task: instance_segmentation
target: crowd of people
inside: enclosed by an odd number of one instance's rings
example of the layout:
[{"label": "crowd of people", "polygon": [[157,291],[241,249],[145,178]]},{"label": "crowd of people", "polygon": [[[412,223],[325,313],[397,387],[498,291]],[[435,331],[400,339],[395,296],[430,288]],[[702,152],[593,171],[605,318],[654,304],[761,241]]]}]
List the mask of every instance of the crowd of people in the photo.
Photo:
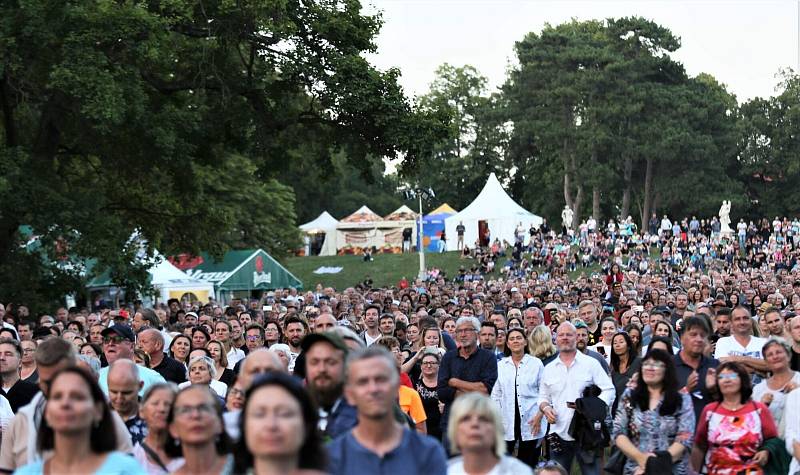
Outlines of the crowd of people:
[{"label": "crowd of people", "polygon": [[[800,341],[800,270],[797,266],[800,223],[785,219],[738,227],[733,235],[722,234],[717,220],[653,220],[641,233],[630,221],[580,224],[575,231],[556,232],[546,225],[517,237],[515,244],[481,249],[480,260],[509,256],[503,265],[466,269],[451,278],[440,272],[394,287],[374,288],[368,280],[351,288],[277,289],[257,298],[234,299],[227,304],[172,301],[149,308],[137,302],[114,309],[99,300],[87,308],[60,308],[51,313],[32,314],[25,305],[0,305],[0,373],[3,385],[0,400],[0,471],[8,473],[352,474],[357,473],[505,474],[625,473],[796,474],[800,469]],[[590,275],[580,274],[582,266],[599,266]]]}]

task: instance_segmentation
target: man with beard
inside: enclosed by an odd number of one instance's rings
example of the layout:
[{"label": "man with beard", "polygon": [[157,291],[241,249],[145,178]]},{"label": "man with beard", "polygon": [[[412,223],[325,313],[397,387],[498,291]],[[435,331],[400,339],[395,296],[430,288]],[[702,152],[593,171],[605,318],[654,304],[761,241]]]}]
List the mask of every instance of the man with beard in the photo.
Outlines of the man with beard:
[{"label": "man with beard", "polygon": [[289,345],[291,353],[291,357],[289,365],[289,373],[293,372],[296,361],[301,351],[300,345],[303,338],[308,332],[307,330],[306,323],[298,317],[294,316],[286,318],[284,325],[284,334],[286,339],[286,343]]},{"label": "man with beard", "polygon": [[576,346],[577,350],[588,356],[590,356],[600,363],[606,373],[610,374],[610,368],[605,358],[599,353],[588,349],[589,333],[587,325],[581,321],[575,322],[576,332]]},{"label": "man with beard", "polygon": [[302,341],[302,349],[305,355],[306,382],[309,393],[319,406],[319,428],[326,440],[331,440],[355,427],[358,421],[356,408],[347,402],[343,395],[344,381],[344,363],[349,348],[337,333],[327,332],[311,334]]},{"label": "man with beard", "polygon": [[367,346],[369,346],[376,342],[382,335],[379,328],[379,316],[381,312],[381,308],[378,305],[372,304],[365,307],[364,322],[366,329],[361,335]]}]

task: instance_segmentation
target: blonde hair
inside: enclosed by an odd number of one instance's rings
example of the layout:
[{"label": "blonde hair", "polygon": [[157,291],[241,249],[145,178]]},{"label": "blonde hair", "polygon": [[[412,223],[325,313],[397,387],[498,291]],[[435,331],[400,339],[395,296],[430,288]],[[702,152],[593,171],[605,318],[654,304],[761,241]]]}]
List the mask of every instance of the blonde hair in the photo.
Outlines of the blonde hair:
[{"label": "blonde hair", "polygon": [[544,325],[539,325],[533,329],[528,338],[528,345],[530,353],[534,356],[540,359],[544,359],[556,353],[557,349],[552,340],[552,334],[549,328]]},{"label": "blonde hair", "polygon": [[502,458],[506,450],[506,443],[504,438],[503,425],[503,420],[496,403],[487,396],[480,393],[473,392],[462,395],[456,399],[451,408],[448,421],[447,436],[450,442],[452,454],[456,454],[461,452],[457,444],[457,427],[460,420],[469,415],[475,414],[487,417],[494,424],[494,442],[493,451],[498,458]]}]

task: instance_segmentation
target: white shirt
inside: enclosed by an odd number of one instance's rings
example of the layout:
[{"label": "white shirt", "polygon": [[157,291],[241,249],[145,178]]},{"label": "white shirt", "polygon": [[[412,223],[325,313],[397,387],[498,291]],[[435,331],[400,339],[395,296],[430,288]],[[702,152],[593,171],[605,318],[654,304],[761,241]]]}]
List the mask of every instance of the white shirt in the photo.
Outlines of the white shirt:
[{"label": "white shirt", "polygon": [[[781,389],[775,390],[770,389],[767,384],[767,380],[765,379],[753,387],[752,399],[755,401],[761,401],[764,395],[768,393],[773,397],[772,401],[768,406],[779,432],[779,437],[783,438],[785,427],[782,422],[785,417],[786,411],[785,411],[787,396]],[[800,372],[795,371],[790,381],[792,383],[800,385]],[[795,406],[793,412],[797,410],[797,406]]]},{"label": "white shirt", "polygon": [[[486,475],[532,475],[534,470],[519,460],[509,455],[504,455],[498,462]],[[448,460],[447,475],[468,475],[463,466],[463,459],[461,456]]]},{"label": "white shirt", "polygon": [[[785,430],[784,437],[787,450],[792,457],[789,473],[794,474],[800,471],[800,461],[793,456],[794,452],[793,445],[795,441],[800,442],[800,411],[795,410],[785,412],[784,417]],[[800,389],[794,389],[786,398],[786,407],[796,408],[800,407]]]},{"label": "white shirt", "polygon": [[751,337],[746,347],[742,346],[733,335],[721,338],[717,341],[714,358],[719,359],[729,356],[745,356],[763,360],[761,350],[768,339],[752,336]]},{"label": "white shirt", "polygon": [[550,426],[551,432],[556,434],[562,439],[568,441],[575,440],[567,433],[575,410],[567,407],[567,402],[573,402],[577,399],[581,398],[584,388],[592,384],[597,385],[602,391],[599,397],[611,408],[615,395],[615,390],[609,375],[603,369],[597,360],[580,352],[576,352],[572,365],[568,367],[559,356],[545,367],[540,386],[540,393],[539,404],[547,402],[554,408],[556,415],[556,422]]},{"label": "white shirt", "polygon": [[244,352],[240,349],[232,346],[227,355],[227,359],[228,363],[227,368],[233,370],[236,364],[237,363],[245,358]]},{"label": "white shirt", "polygon": [[506,441],[515,441],[515,387],[519,406],[521,434],[523,442],[544,437],[546,428],[544,419],[535,433],[532,432],[529,422],[538,413],[539,388],[544,366],[538,358],[525,354],[517,367],[510,356],[503,358],[497,365],[498,378],[491,392],[491,399],[496,402],[501,411],[503,418],[504,437]]}]

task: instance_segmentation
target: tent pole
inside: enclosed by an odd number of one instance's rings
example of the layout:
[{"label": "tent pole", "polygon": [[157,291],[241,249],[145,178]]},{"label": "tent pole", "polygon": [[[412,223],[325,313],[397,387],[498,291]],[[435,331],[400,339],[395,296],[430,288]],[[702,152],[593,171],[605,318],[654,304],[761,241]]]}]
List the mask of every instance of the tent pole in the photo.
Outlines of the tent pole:
[{"label": "tent pole", "polygon": [[419,271],[419,278],[424,280],[426,272],[425,271],[424,241],[423,236],[423,226],[422,193],[418,193],[419,205],[419,227],[418,231]]}]

